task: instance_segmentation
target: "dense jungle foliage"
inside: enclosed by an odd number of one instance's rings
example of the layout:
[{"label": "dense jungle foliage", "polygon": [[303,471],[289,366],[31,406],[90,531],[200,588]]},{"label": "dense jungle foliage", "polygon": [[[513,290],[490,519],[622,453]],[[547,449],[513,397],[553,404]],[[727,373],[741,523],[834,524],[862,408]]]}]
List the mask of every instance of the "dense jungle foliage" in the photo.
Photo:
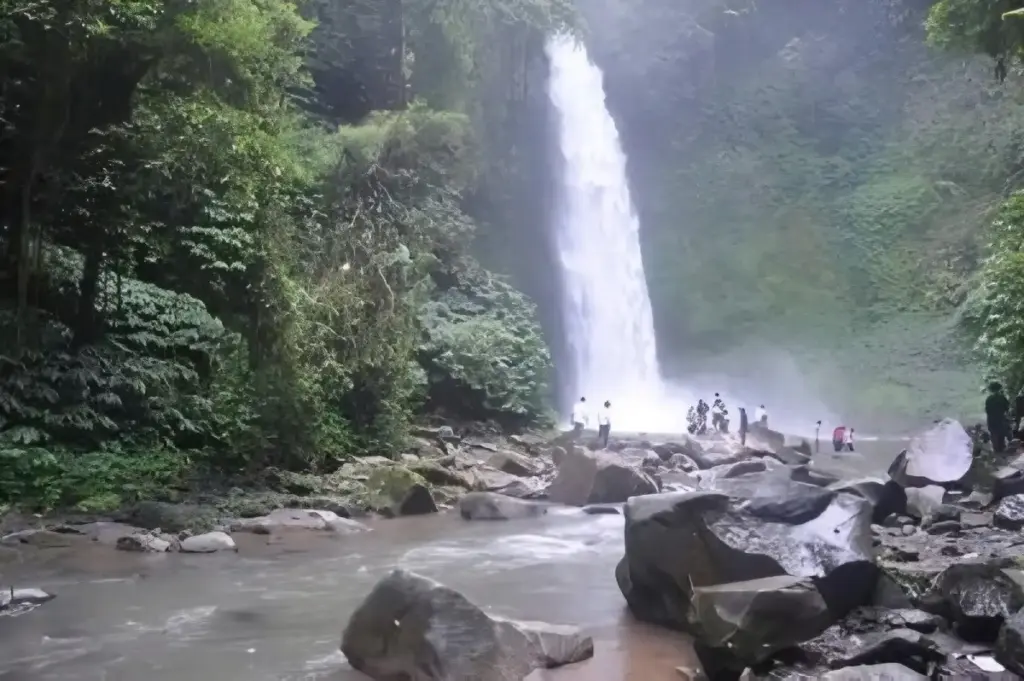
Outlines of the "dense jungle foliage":
[{"label": "dense jungle foliage", "polygon": [[1024,185],[1024,99],[1018,64],[1024,31],[1024,16],[1002,14],[1020,8],[1017,0],[708,0],[624,2],[589,0],[584,11],[628,153],[631,178],[644,229],[644,250],[662,352],[684,373],[713,360],[723,347],[746,348],[746,370],[757,376],[759,353],[786,352],[834,410],[868,428],[910,426],[921,419],[978,413],[986,372],[971,344],[979,320],[986,324],[979,348],[991,371],[1016,389],[1024,385],[1024,304],[1019,249],[1024,200],[1014,193]]},{"label": "dense jungle foliage", "polygon": [[517,426],[546,420],[550,359],[530,301],[470,255],[481,205],[497,224],[517,185],[514,173],[498,164],[515,140],[527,70],[541,56],[544,34],[576,24],[567,0],[353,0],[0,0],[0,338],[0,505],[11,500],[99,509],[154,495],[171,496],[199,479],[254,477],[268,468],[328,472],[352,454],[396,452],[414,415],[426,411]]}]

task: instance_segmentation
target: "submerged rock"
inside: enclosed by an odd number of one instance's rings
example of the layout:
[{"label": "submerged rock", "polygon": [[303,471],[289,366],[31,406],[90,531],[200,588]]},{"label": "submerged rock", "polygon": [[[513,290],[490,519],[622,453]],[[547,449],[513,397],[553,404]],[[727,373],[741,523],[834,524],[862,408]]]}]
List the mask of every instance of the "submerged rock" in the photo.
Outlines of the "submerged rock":
[{"label": "submerged rock", "polygon": [[871,665],[853,666],[827,672],[818,677],[821,681],[927,681],[929,677],[914,671],[901,664],[896,663],[872,664]]},{"label": "submerged rock", "polygon": [[457,592],[430,579],[402,570],[394,570],[377,584],[351,617],[343,633],[340,648],[352,667],[378,681],[405,679],[421,681],[521,681],[534,669],[551,668],[584,660],[593,656],[593,641],[576,627],[510,620],[491,616]]},{"label": "submerged rock", "polygon": [[888,471],[891,478],[903,487],[925,487],[931,485],[939,485],[945,487],[961,482],[969,473],[973,462],[973,446],[971,438],[959,422],[947,418],[914,437],[905,451],[896,457]]},{"label": "submerged rock", "polygon": [[625,464],[615,455],[602,452],[592,453],[576,447],[563,458],[556,475],[547,492],[548,498],[553,502],[577,506],[589,504],[620,503],[631,497],[658,493],[657,484],[650,476],[638,469]]},{"label": "submerged rock", "polygon": [[459,500],[458,507],[461,517],[467,520],[510,520],[541,516],[547,513],[547,506],[543,504],[519,499],[491,492],[473,492],[466,495]]},{"label": "submerged rock", "polygon": [[264,516],[239,520],[231,524],[231,532],[250,532],[256,534],[278,534],[289,531],[330,531],[345,533],[369,530],[366,526],[356,521],[340,517],[332,511],[312,509],[277,509]]}]

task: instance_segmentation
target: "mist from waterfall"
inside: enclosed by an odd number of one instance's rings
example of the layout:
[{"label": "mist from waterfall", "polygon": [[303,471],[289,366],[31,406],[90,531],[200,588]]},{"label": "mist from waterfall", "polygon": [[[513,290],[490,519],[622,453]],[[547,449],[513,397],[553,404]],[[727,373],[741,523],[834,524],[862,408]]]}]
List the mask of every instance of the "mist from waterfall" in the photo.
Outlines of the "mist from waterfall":
[{"label": "mist from waterfall", "polygon": [[611,400],[614,430],[670,432],[683,430],[689,397],[667,389],[659,370],[653,318],[639,241],[639,221],[631,198],[626,175],[626,160],[614,120],[606,107],[602,71],[590,61],[583,45],[564,35],[551,38],[546,48],[551,66],[547,92],[556,115],[558,145],[561,157],[554,221],[555,241],[563,283],[563,313],[571,366],[573,401],[584,395],[594,410],[606,400]]}]

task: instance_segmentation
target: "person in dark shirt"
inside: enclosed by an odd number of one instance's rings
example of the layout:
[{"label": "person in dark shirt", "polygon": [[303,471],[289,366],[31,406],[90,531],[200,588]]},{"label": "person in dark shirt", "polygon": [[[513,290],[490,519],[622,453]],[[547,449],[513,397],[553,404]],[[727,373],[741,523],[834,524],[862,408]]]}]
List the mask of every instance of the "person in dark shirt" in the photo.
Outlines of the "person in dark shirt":
[{"label": "person in dark shirt", "polygon": [[746,437],[749,428],[748,417],[745,408],[741,407],[740,406],[739,411],[740,420],[739,425],[739,433],[741,445],[745,445]]},{"label": "person in dark shirt", "polygon": [[1021,436],[1021,423],[1024,418],[1024,388],[1015,398],[1014,411],[1014,428],[1013,437],[1019,439]]},{"label": "person in dark shirt", "polygon": [[993,450],[998,453],[1005,451],[1007,437],[1009,436],[1009,429],[1008,414],[1010,407],[1009,401],[1003,391],[1002,385],[998,382],[993,382],[988,385],[989,394],[985,402],[985,409],[988,427],[993,446]]}]

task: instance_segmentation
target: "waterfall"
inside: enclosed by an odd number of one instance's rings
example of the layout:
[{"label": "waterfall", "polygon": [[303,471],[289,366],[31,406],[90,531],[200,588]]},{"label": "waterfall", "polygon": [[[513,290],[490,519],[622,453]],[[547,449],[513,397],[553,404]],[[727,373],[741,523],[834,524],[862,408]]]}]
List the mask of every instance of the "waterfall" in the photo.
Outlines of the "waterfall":
[{"label": "waterfall", "polygon": [[606,400],[611,400],[614,430],[680,431],[685,426],[685,400],[669,400],[659,370],[653,319],[639,241],[639,221],[630,196],[626,173],[626,160],[614,121],[606,107],[602,73],[589,59],[584,47],[567,36],[555,36],[546,45],[550,64],[548,95],[556,116],[560,163],[554,220],[555,243],[562,276],[564,325],[572,368],[572,400],[585,396],[594,409]]}]

